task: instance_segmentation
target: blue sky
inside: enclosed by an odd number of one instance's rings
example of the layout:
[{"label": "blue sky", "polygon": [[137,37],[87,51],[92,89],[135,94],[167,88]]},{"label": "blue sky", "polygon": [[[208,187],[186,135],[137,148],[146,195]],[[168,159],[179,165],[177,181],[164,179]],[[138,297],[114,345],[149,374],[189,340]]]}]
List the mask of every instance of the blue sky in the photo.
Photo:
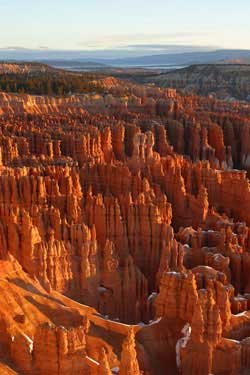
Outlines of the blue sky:
[{"label": "blue sky", "polygon": [[250,28],[249,24],[250,6],[250,0],[174,0],[170,1],[166,0],[63,0],[0,0],[0,48],[10,47],[63,49],[68,50],[83,50],[124,48],[128,45],[151,45],[159,44],[203,46],[230,48],[250,48]]}]

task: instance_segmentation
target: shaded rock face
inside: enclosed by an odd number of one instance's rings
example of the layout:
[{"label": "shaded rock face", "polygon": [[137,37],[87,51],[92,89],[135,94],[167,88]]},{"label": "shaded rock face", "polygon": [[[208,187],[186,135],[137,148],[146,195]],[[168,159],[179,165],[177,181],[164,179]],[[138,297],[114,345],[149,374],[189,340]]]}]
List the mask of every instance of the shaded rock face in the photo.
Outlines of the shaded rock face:
[{"label": "shaded rock face", "polygon": [[0,370],[5,374],[41,375],[54,374],[119,375],[238,374],[249,371],[250,303],[250,192],[247,171],[249,147],[248,142],[250,106],[226,103],[198,97],[178,96],[177,91],[141,86],[110,79],[100,81],[107,91],[104,95],[88,95],[57,98],[0,94]]}]

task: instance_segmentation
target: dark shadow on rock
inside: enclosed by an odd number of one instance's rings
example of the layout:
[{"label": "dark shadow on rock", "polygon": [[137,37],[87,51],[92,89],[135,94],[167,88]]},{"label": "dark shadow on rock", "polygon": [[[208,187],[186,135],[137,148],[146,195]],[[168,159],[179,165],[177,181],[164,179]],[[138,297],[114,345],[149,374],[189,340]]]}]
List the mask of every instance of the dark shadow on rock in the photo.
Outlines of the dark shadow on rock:
[{"label": "dark shadow on rock", "polygon": [[39,302],[34,298],[31,296],[25,296],[26,300],[32,304],[41,312],[48,317],[48,319],[58,326],[64,326],[65,328],[76,327],[81,326],[83,322],[83,317],[77,310],[69,309],[68,308],[63,306],[54,308],[46,304],[43,304]]},{"label": "dark shadow on rock", "polygon": [[29,283],[22,280],[23,279],[16,278],[12,279],[8,278],[8,282],[12,283],[21,288],[27,291],[40,296],[49,300],[60,304],[65,306],[65,304],[58,299],[52,297],[48,294],[43,293],[33,285]]}]

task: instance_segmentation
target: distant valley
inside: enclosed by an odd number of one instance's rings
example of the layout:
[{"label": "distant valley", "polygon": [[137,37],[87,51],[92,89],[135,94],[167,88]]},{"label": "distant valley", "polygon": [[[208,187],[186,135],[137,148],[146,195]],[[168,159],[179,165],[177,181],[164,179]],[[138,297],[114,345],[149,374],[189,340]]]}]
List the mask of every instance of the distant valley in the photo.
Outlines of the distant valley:
[{"label": "distant valley", "polygon": [[[92,70],[101,69],[109,67],[121,67],[125,68],[132,67],[139,67],[155,69],[171,69],[174,67],[182,67],[195,64],[230,63],[250,63],[250,50],[230,49],[220,49],[209,51],[198,51],[188,52],[168,53],[146,55],[130,56],[128,52],[127,58],[124,51],[113,53],[110,51],[106,54],[100,54],[84,51],[64,51],[42,50],[12,50],[0,49],[0,60],[11,61],[33,61],[40,62],[67,69],[80,70]],[[116,56],[115,58],[111,56]]]}]

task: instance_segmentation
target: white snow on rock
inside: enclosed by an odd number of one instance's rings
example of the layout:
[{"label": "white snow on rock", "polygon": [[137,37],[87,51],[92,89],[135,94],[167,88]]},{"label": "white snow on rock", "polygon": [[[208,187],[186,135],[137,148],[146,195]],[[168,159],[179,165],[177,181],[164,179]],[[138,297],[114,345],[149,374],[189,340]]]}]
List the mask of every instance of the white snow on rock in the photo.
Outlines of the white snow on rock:
[{"label": "white snow on rock", "polygon": [[150,321],[149,325],[153,325],[159,323],[161,321],[162,317],[158,318],[157,320],[151,321]]},{"label": "white snow on rock", "polygon": [[156,292],[152,292],[148,298],[148,302],[149,301],[156,297],[157,295],[157,293]]},{"label": "white snow on rock", "polygon": [[186,323],[186,324],[181,331],[184,336],[177,341],[176,348],[176,363],[178,368],[182,367],[181,366],[181,348],[185,348],[187,344],[190,339],[191,333],[191,327],[189,323]]}]

